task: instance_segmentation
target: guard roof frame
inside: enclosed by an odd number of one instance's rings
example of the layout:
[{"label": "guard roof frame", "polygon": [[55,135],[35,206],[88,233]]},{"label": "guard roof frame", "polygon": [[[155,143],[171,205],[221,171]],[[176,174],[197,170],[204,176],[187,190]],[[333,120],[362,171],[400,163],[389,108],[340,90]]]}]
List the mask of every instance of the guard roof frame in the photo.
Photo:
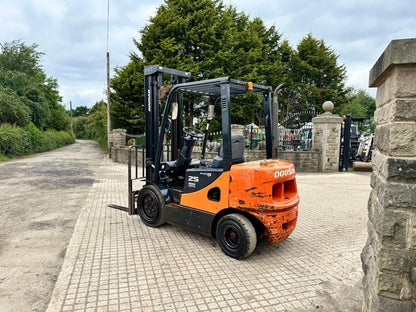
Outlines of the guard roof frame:
[{"label": "guard roof frame", "polygon": [[163,147],[163,142],[169,114],[174,99],[178,94],[181,99],[183,93],[189,93],[210,96],[216,99],[221,98],[221,107],[222,123],[224,164],[223,166],[224,172],[230,170],[232,164],[231,145],[231,128],[230,99],[231,95],[237,95],[251,93],[263,93],[263,98],[265,121],[266,147],[266,159],[272,158],[272,139],[271,126],[272,122],[271,97],[272,86],[264,86],[256,84],[252,84],[252,88],[248,89],[248,83],[243,81],[232,79],[228,77],[217,78],[199,81],[175,84],[171,88],[167,98],[162,117],[157,143],[155,150],[155,157],[153,161],[154,170],[151,179],[154,183],[158,183],[160,179],[160,164]]}]

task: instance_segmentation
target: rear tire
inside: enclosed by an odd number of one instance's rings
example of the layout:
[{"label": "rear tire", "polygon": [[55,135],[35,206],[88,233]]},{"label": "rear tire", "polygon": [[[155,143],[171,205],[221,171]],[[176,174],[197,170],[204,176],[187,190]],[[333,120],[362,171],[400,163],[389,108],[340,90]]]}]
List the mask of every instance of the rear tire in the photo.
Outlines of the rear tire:
[{"label": "rear tire", "polygon": [[163,197],[159,190],[156,186],[150,185],[146,185],[139,191],[137,199],[137,207],[138,213],[143,223],[151,227],[156,227],[161,225],[166,222],[165,215],[165,202]]},{"label": "rear tire", "polygon": [[226,215],[219,220],[216,230],[216,235],[218,243],[225,254],[236,259],[241,259],[251,254],[256,247],[257,239],[255,228],[248,218],[238,213],[235,213]]}]

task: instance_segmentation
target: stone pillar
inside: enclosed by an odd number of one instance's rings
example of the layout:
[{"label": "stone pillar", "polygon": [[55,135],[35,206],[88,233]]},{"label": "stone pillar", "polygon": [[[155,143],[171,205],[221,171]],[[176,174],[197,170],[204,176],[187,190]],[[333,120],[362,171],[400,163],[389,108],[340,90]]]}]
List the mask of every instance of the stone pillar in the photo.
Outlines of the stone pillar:
[{"label": "stone pillar", "polygon": [[339,165],[340,132],[343,119],[340,117],[331,113],[334,107],[332,102],[328,101],[323,104],[324,113],[312,119],[313,125],[313,142],[314,146],[312,150],[319,151],[321,155],[318,167],[319,172],[337,172]]},{"label": "stone pillar", "polygon": [[244,136],[244,127],[243,125],[235,124],[231,124],[231,133],[234,134],[240,134]]},{"label": "stone pillar", "polygon": [[368,225],[368,239],[361,256],[364,274],[364,292],[363,311],[416,311],[415,275],[416,261],[416,39],[393,40],[371,70],[369,82],[370,87],[377,87],[375,120],[376,126],[373,156],[372,160],[373,172],[371,180],[371,192],[368,207],[369,220]]},{"label": "stone pillar", "polygon": [[124,129],[116,129],[112,130],[113,141],[114,147],[119,148],[126,147],[126,130]]}]

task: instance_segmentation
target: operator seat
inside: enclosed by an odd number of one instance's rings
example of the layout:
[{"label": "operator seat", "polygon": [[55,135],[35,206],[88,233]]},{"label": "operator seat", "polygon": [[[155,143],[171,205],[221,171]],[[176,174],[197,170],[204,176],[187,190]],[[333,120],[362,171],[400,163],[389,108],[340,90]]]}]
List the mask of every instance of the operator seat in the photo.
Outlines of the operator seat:
[{"label": "operator seat", "polygon": [[184,174],[185,172],[192,160],[191,156],[195,142],[194,139],[190,136],[184,138],[184,144],[182,148],[179,153],[178,158],[176,162],[176,171],[180,174]]},{"label": "operator seat", "polygon": [[192,160],[191,154],[195,143],[194,139],[190,136],[184,138],[184,144],[182,148],[179,152],[178,159],[173,161],[170,161],[163,163],[162,168],[163,169],[171,172],[178,176],[182,176],[184,175]]},{"label": "operator seat", "polygon": [[[236,164],[245,162],[244,150],[245,148],[245,141],[243,135],[239,134],[232,134],[231,136],[232,158],[232,164]],[[219,155],[214,157],[211,167],[214,168],[222,168],[223,166],[223,145],[222,143],[219,151]]]}]

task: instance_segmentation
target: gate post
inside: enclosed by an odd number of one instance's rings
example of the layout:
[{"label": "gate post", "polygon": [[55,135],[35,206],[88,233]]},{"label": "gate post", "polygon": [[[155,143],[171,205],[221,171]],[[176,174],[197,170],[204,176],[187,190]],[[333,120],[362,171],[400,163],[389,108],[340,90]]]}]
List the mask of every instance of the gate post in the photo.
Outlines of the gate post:
[{"label": "gate post", "polygon": [[111,159],[116,162],[120,160],[119,153],[120,149],[126,147],[126,130],[124,129],[113,129],[113,130],[109,132],[109,141],[108,141],[110,146],[109,155],[110,159]]},{"label": "gate post", "polygon": [[340,148],[339,171],[348,171],[349,167],[350,145],[351,147],[351,116],[347,114],[347,117],[343,119],[343,128],[341,132]]},{"label": "gate post", "polygon": [[368,205],[368,239],[361,256],[364,275],[364,290],[363,311],[379,312],[384,311],[416,311],[416,152],[416,39],[392,40],[370,72],[369,87],[377,87],[375,119],[376,126],[373,156],[372,160],[373,172],[371,180],[372,189]]},{"label": "gate post", "polygon": [[126,130],[124,129],[113,129],[112,131],[114,147],[116,147],[121,148],[126,147]]},{"label": "gate post", "polygon": [[342,121],[343,119],[339,116],[332,114],[331,112],[334,106],[332,102],[328,101],[322,105],[325,112],[312,119],[313,125],[313,142],[314,146],[313,149],[321,153],[319,164],[319,172],[338,172],[339,162],[340,134]]}]

